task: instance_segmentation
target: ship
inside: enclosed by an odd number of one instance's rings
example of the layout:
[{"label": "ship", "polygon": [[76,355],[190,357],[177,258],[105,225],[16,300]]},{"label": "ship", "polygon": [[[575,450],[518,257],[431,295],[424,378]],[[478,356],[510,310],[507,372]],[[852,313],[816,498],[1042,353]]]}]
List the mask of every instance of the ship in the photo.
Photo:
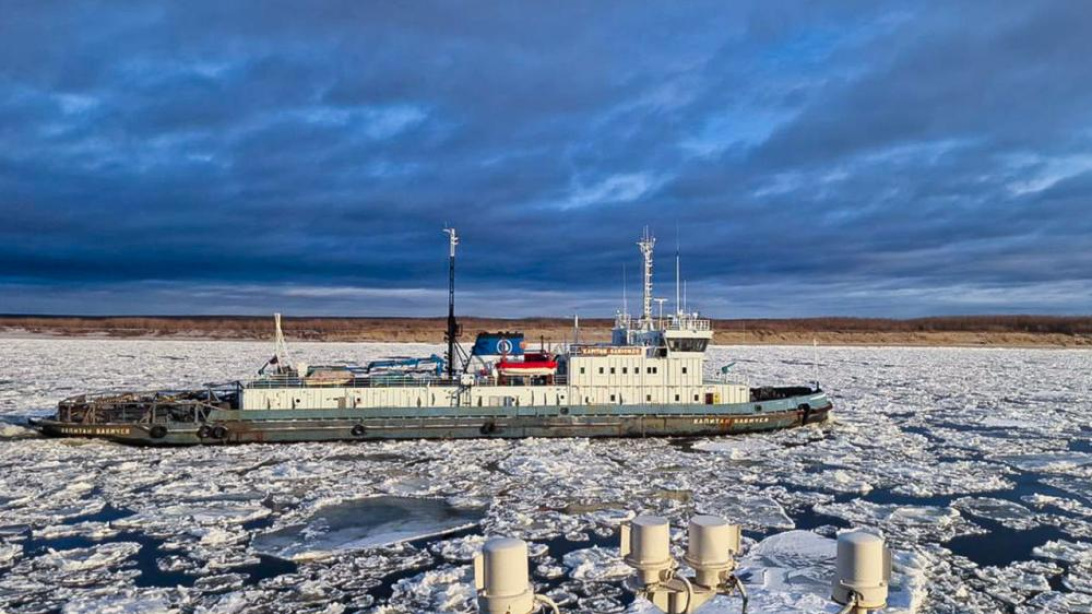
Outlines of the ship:
[{"label": "ship", "polygon": [[[684,307],[678,296],[678,257],[676,253],[676,302],[674,313],[663,316],[663,299],[653,297],[653,252],[656,239],[646,230],[637,243],[642,257],[643,285],[641,315],[630,316],[626,303],[616,315],[610,342],[582,342],[578,318],[574,318],[573,339],[530,349],[522,332],[480,332],[468,352],[458,343],[462,330],[455,316],[455,257],[459,238],[454,229],[445,229],[449,240],[449,296],[445,356],[414,357],[396,356],[360,365],[308,365],[291,361],[278,313],[274,318],[274,349],[271,357],[252,379],[185,389],[87,393],[60,400],[56,414],[33,423],[46,436],[99,438],[127,444],[169,446],[288,442],[424,439],[565,437],[696,437],[760,432],[825,422],[834,406],[818,381],[796,386],[751,386],[748,381],[734,381],[731,365],[706,369],[706,354],[714,332],[710,320]],[[653,315],[652,301],[660,302],[660,314]]]}]

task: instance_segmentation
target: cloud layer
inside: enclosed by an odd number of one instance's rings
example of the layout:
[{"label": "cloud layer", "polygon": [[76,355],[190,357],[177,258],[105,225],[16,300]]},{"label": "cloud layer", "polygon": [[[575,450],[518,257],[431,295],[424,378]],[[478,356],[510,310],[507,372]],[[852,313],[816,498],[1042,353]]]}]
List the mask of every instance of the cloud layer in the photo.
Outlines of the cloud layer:
[{"label": "cloud layer", "polygon": [[462,309],[483,315],[608,315],[621,293],[622,264],[629,263],[631,295],[638,293],[636,237],[647,223],[659,234],[658,292],[672,296],[670,262],[677,227],[691,302],[717,316],[888,315],[988,312],[1088,313],[1092,286],[1092,36],[1092,5],[1078,2],[904,3],[588,3],[324,2],[307,6],[278,1],[154,3],[0,2],[0,264],[0,312],[99,313],[258,313],[280,309],[301,314],[412,315],[442,313],[446,278],[444,223],[456,225],[464,237],[460,265]]}]

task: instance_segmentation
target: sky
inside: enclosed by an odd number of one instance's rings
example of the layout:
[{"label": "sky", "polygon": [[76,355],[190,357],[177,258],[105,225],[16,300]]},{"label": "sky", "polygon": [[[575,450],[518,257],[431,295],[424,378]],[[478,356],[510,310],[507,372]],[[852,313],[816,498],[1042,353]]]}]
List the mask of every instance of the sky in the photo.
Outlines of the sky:
[{"label": "sky", "polygon": [[673,299],[676,247],[690,307],[716,317],[913,316],[990,313],[1088,314],[1092,303],[1092,3],[1076,1],[616,2],[158,1],[0,0],[0,313],[87,314],[259,314],[383,316],[444,315],[447,306],[446,224],[460,231],[458,311],[482,316],[611,316],[627,288],[632,312],[640,292],[638,238],[646,224],[656,236],[655,294]]}]

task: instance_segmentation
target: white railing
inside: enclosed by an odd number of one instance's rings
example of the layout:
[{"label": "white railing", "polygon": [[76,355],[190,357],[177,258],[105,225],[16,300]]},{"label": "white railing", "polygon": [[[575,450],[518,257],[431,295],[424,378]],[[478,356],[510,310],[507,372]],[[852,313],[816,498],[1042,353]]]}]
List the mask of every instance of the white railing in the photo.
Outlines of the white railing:
[{"label": "white railing", "polygon": [[673,318],[668,327],[669,330],[707,331],[712,330],[711,320],[695,316],[685,315]]}]

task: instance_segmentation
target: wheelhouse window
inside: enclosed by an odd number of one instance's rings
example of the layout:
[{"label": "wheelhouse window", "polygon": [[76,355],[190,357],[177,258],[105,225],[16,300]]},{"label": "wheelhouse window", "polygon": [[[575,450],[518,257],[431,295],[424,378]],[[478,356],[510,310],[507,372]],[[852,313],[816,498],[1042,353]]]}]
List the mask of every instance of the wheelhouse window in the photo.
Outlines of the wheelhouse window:
[{"label": "wheelhouse window", "polygon": [[703,352],[706,350],[708,339],[686,338],[682,339],[672,339],[668,340],[668,344],[671,351],[676,352]]}]

